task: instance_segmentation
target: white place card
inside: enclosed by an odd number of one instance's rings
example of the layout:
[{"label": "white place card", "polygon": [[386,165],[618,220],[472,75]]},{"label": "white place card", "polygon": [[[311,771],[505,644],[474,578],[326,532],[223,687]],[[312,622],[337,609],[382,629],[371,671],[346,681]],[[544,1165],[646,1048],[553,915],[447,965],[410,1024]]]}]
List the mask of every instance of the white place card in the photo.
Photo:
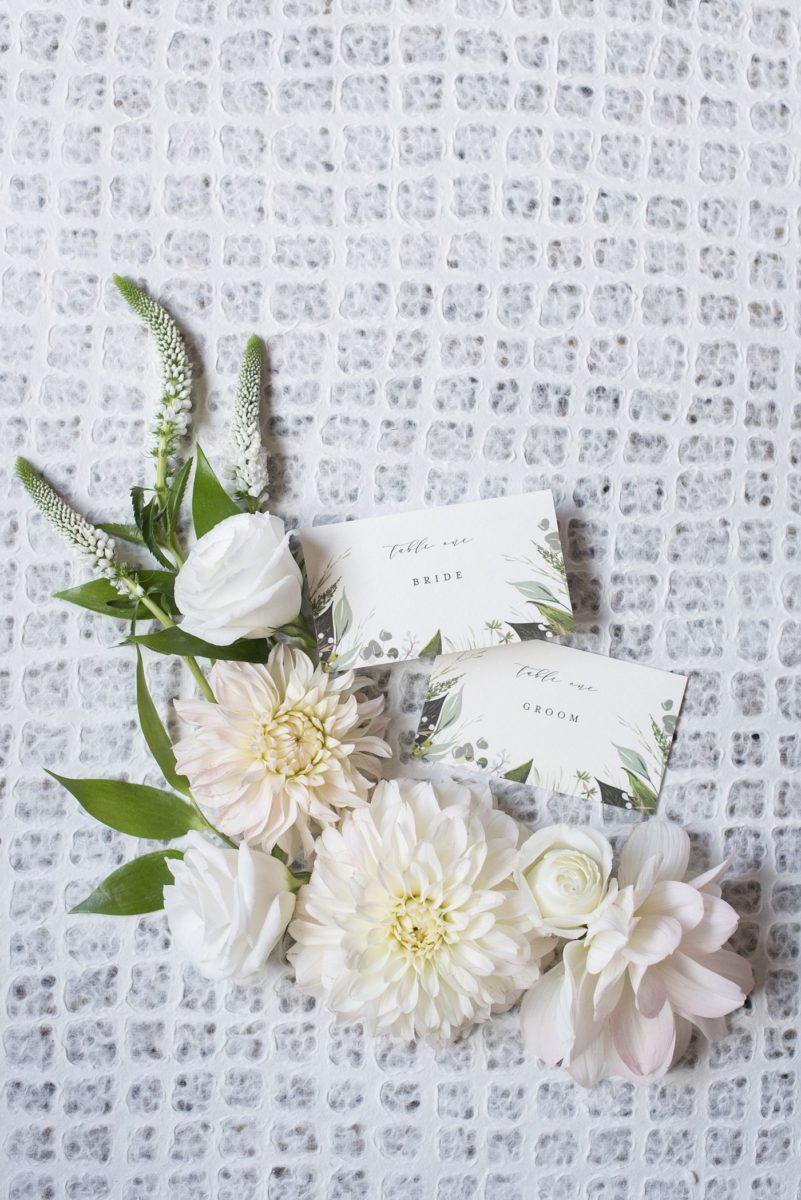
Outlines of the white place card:
[{"label": "white place card", "polygon": [[400,661],[535,639],[550,639],[573,630],[574,624],[552,495],[546,490],[520,495],[310,528],[300,532],[319,652],[330,671]]},{"label": "white place card", "polygon": [[649,813],[655,811],[686,684],[683,676],[550,642],[538,641],[440,658],[434,666],[412,752],[417,758],[476,769],[558,792]]}]

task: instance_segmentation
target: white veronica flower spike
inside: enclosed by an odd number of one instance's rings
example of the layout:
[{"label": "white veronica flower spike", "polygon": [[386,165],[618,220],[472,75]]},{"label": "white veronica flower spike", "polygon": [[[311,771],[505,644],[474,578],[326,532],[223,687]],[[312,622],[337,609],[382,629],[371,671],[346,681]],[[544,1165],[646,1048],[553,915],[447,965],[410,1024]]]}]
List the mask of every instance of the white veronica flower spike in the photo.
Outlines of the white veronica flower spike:
[{"label": "white veronica flower spike", "polygon": [[661,1077],[688,1046],[693,1024],[711,1040],[725,1033],[724,1017],[741,1006],[754,983],[750,963],[725,946],[739,922],[735,910],[721,899],[717,882],[727,866],[726,862],[684,883],[689,859],[690,839],[681,827],[654,818],[634,828],[620,856],[617,895],[589,922],[586,939],[566,945],[562,962],[535,984],[523,1002],[522,1018],[525,1041],[550,1066],[561,1062],[580,1084],[591,1087],[604,1078],[618,1075],[644,1085]]},{"label": "white veronica flower spike", "polygon": [[518,827],[511,818],[493,808],[488,788],[478,797],[459,784],[398,780],[379,783],[370,806],[349,812],[338,829],[326,829],[317,844],[317,856],[309,885],[301,889],[290,933],[297,943],[290,952],[300,987],[324,998],[341,1020],[363,1019],[371,1033],[445,1041],[467,1026],[486,1020],[494,1009],[508,1007],[539,973],[538,960],[552,948],[553,940],[534,936],[511,876],[517,855]]},{"label": "white veronica flower spike", "polygon": [[216,661],[209,680],[217,703],[199,698],[175,701],[176,712],[193,729],[173,746],[178,771],[188,777],[196,800],[215,812],[214,822],[224,834],[241,837],[267,850],[278,844],[293,856],[301,846],[307,853],[314,847],[312,826],[325,827],[337,821],[342,809],[365,804],[376,777],[380,774],[380,759],[390,756],[390,748],[380,736],[384,726],[382,697],[367,701],[357,690],[363,683],[351,673],[327,674],[300,651],[281,644],[273,648],[266,664]]}]

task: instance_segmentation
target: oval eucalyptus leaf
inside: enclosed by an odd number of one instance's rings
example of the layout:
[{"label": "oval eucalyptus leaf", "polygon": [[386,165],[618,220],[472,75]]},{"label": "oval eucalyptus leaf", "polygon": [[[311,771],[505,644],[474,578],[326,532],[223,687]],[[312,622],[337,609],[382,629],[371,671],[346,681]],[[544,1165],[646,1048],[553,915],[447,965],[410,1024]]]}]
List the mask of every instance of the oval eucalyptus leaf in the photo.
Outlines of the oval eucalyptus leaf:
[{"label": "oval eucalyptus leaf", "polygon": [[87,898],[71,909],[71,913],[91,913],[117,916],[142,914],[163,909],[163,886],[173,883],[173,878],[165,860],[171,858],[181,859],[184,852],[168,849],[153,852],[135,859],[112,872]]},{"label": "oval eucalyptus leaf", "polygon": [[104,779],[74,779],[62,777],[48,770],[49,775],[65,787],[92,817],[111,828],[128,835],[155,840],[170,840],[182,836],[192,829],[201,829],[205,827],[199,814],[178,796],[160,789],[144,785]]},{"label": "oval eucalyptus leaf", "polygon": [[166,730],[160,718],[148,689],[141,652],[137,645],[137,663],[136,682],[138,715],[143,735],[150,751],[168,783],[178,791],[188,795],[190,791],[189,783],[186,777],[178,774],[172,745]]},{"label": "oval eucalyptus leaf", "polygon": [[222,520],[230,516],[238,515],[241,511],[222,486],[200,446],[197,445],[196,467],[193,485],[192,502],[192,510],[195,533],[199,539]]},{"label": "oval eucalyptus leaf", "polygon": [[269,649],[269,642],[263,638],[241,639],[228,646],[216,646],[181,630],[177,625],[141,635],[130,635],[124,644],[142,645],[158,653],[182,656],[202,657],[214,660],[260,662],[266,662]]}]

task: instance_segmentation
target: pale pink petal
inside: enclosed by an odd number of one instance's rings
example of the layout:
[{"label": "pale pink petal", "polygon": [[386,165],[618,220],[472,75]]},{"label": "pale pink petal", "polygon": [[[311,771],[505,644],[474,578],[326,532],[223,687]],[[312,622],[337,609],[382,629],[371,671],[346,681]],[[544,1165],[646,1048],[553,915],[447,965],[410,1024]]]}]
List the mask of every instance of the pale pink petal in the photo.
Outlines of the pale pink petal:
[{"label": "pale pink petal", "polygon": [[658,818],[652,818],[636,826],[632,831],[621,852],[617,876],[620,887],[636,884],[647,861],[654,856],[658,858],[654,881],[665,880],[683,880],[689,859],[690,844],[688,835],[682,827]]},{"label": "pale pink petal", "polygon": [[569,1055],[574,1039],[574,1030],[571,1022],[569,989],[565,979],[564,966],[560,964],[548,971],[536,981],[523,998],[521,1009],[522,1034],[527,1047],[549,1066],[555,1066]]},{"label": "pale pink petal", "polygon": [[682,942],[682,951],[696,957],[719,950],[736,931],[739,921],[738,915],[734,908],[724,901],[710,894],[697,892],[702,902],[704,913],[702,920],[686,934]]},{"label": "pale pink petal", "polygon": [[676,1042],[676,1030],[673,1012],[667,1003],[655,1017],[647,1018],[638,1011],[632,993],[628,992],[618,1005],[610,1020],[610,1030],[615,1048],[624,1064],[637,1080],[644,1083],[660,1077],[667,1071],[672,1060]]},{"label": "pale pink petal", "polygon": [[703,899],[695,888],[689,884],[672,880],[663,880],[654,884],[649,894],[637,909],[638,916],[664,915],[675,919],[680,922],[684,930],[692,929],[702,920],[704,913]]},{"label": "pale pink petal", "polygon": [[672,917],[664,916],[645,916],[635,919],[635,924],[624,951],[625,957],[634,963],[651,964],[659,962],[671,955],[681,942],[682,934],[682,927],[679,921]]},{"label": "pale pink petal", "polygon": [[[652,969],[657,972],[671,1004],[677,1012],[691,1020],[697,1017],[722,1017],[740,1007],[745,999],[747,989],[710,966],[706,966],[682,953],[676,953],[667,961]],[[745,965],[744,972],[737,967],[741,980],[745,978],[746,971],[750,979],[750,966],[737,956],[730,953],[730,958]],[[716,955],[709,955],[706,961],[714,959]]]}]

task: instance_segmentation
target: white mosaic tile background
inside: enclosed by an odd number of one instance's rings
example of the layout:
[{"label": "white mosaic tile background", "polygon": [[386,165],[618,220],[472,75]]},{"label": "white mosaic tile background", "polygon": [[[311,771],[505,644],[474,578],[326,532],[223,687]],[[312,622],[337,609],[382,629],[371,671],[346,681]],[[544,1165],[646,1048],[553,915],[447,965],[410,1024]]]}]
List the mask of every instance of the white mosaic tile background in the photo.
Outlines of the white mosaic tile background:
[{"label": "white mosaic tile background", "polygon": [[[198,421],[207,450],[220,448],[239,354],[249,331],[269,338],[272,379],[267,416],[278,510],[303,521],[554,486],[584,644],[692,674],[662,810],[691,826],[700,863],[726,851],[734,857],[729,893],[744,915],[738,946],[753,956],[759,991],[717,1047],[695,1046],[668,1081],[645,1092],[610,1084],[588,1095],[523,1056],[511,1014],[445,1052],[367,1040],[359,1027],[334,1028],[279,965],[251,988],[211,986],[173,959],[161,917],[127,921],[67,917],[64,910],[137,847],[89,822],[41,773],[45,764],[71,775],[150,771],[132,715],[133,664],[100,621],[47,599],[82,574],[24,504],[5,455],[2,468],[0,751],[7,780],[2,789],[0,1193],[6,1198],[366,1200],[796,1200],[799,1150],[798,1022],[801,937],[801,359],[799,355],[799,19],[795,5],[743,0],[104,0],[0,1],[0,172],[1,242],[0,417],[4,450],[24,451],[93,516],[120,516],[127,487],[145,479],[144,430],[158,375],[149,342],[108,284],[113,270],[147,281],[183,324],[206,371],[198,389]],[[587,817],[579,803],[519,790],[506,799],[521,816]],[[392,678],[402,726],[414,723],[423,678],[411,668]],[[164,701],[182,682],[163,661],[151,663],[152,684]]]}]

